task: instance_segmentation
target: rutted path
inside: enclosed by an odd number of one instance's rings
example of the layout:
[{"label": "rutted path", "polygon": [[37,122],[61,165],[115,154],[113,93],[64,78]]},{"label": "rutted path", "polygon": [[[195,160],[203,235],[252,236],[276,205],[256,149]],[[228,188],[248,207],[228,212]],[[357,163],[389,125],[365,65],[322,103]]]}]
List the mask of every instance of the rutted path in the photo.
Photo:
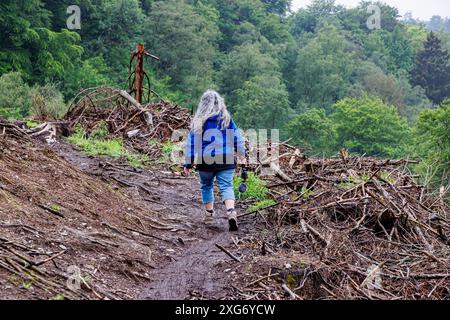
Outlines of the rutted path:
[{"label": "rutted path", "polygon": [[218,215],[215,227],[207,227],[202,223],[203,211],[200,205],[197,176],[182,177],[163,170],[135,170],[128,166],[117,162],[84,155],[75,150],[72,146],[62,143],[57,143],[54,148],[58,154],[85,172],[95,175],[119,185],[130,194],[144,201],[147,209],[158,213],[163,225],[168,222],[171,227],[168,231],[168,247],[159,249],[165,250],[171,262],[159,265],[149,274],[150,281],[142,287],[141,299],[169,299],[220,298],[226,295],[225,288],[230,288],[230,276],[233,272],[233,265],[237,263],[216,247],[216,243],[226,248],[233,245],[233,237],[241,237],[245,232],[246,226],[241,224],[239,233],[228,233],[224,207],[220,204],[217,209]]}]

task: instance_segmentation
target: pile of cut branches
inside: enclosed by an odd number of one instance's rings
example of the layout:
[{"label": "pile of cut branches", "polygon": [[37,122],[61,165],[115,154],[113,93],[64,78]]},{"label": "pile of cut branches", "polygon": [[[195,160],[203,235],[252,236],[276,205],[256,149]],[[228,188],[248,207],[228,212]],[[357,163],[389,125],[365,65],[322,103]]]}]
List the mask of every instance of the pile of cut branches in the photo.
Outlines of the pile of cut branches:
[{"label": "pile of cut branches", "polygon": [[110,88],[96,88],[83,90],[73,101],[65,118],[70,124],[70,128],[82,127],[89,134],[99,126],[106,124],[110,137],[119,137],[124,139],[127,146],[135,151],[139,152],[148,156],[152,159],[160,156],[161,150],[159,143],[149,143],[149,141],[160,142],[164,142],[170,139],[174,131],[178,129],[184,129],[189,126],[191,118],[188,110],[177,105],[172,104],[165,101],[152,102],[145,105],[141,105],[132,97],[127,92]]},{"label": "pile of cut branches", "polygon": [[[109,183],[81,171],[62,158],[49,147],[33,138],[16,124],[0,118],[0,299],[8,299],[16,297],[31,299],[131,299],[139,297],[141,283],[149,280],[148,273],[160,262],[166,260],[162,244],[172,242],[164,233],[164,228],[175,229],[175,225],[167,225],[158,213],[148,208],[141,198],[113,189]],[[133,171],[133,176],[139,175]]]},{"label": "pile of cut branches", "polygon": [[[261,281],[251,280],[246,290],[255,294],[253,298],[275,299],[284,295],[294,298],[319,299],[450,299],[450,232],[449,209],[441,195],[430,194],[427,188],[418,184],[408,169],[408,160],[383,160],[367,157],[353,157],[343,154],[340,158],[324,159],[307,158],[291,147],[282,146],[280,159],[273,176],[266,178],[270,192],[276,203],[258,211],[257,215],[264,225],[252,266],[257,266]],[[255,243],[249,245],[254,249]],[[249,298],[248,294],[240,293]]]}]

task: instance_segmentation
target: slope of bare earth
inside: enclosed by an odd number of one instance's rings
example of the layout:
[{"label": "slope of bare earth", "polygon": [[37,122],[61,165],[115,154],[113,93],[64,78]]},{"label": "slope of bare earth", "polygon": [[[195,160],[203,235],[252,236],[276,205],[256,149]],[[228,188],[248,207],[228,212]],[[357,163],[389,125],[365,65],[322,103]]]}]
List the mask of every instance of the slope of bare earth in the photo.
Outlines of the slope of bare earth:
[{"label": "slope of bare earth", "polygon": [[[0,231],[0,298],[48,298],[64,296],[68,298],[123,298],[136,296],[136,284],[156,265],[166,259],[160,252],[166,246],[173,247],[171,243],[165,243],[158,227],[163,223],[158,221],[157,213],[147,210],[116,187],[85,174],[60,158],[49,148],[26,137],[16,137],[6,134],[0,137]],[[71,290],[66,286],[67,280],[75,285],[78,267],[82,275],[81,290]]]},{"label": "slope of bare earth", "polygon": [[[195,177],[181,179],[177,175],[161,170],[138,170],[127,165],[118,160],[86,156],[63,142],[57,142],[51,147],[31,139],[17,128],[4,122],[0,124],[0,196],[0,299],[106,299],[165,298],[180,299],[194,297],[219,297],[230,275],[222,271],[228,269],[232,260],[215,246],[216,242],[226,247],[232,243],[232,235],[226,232],[224,219],[218,219],[216,228],[207,228],[201,223],[202,213],[199,207]],[[221,267],[212,272],[217,265]]]}]

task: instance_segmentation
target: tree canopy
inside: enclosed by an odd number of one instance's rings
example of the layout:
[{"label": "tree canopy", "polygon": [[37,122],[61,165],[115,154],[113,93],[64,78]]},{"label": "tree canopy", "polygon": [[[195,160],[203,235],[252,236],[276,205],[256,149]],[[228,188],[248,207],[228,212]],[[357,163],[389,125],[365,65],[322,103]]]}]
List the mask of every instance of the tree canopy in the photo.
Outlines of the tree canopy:
[{"label": "tree canopy", "polygon": [[[312,154],[333,154],[340,148],[348,148],[350,152],[387,157],[419,155],[431,163],[423,150],[430,150],[430,156],[444,167],[447,154],[445,128],[450,90],[450,36],[448,32],[448,18],[436,16],[424,23],[407,14],[402,21],[396,8],[381,2],[374,2],[381,10],[380,29],[368,28],[367,22],[371,14],[369,8],[373,2],[361,1],[355,8],[346,8],[331,0],[316,0],[296,12],[290,12],[291,0],[60,0],[41,0],[19,1],[5,0],[0,3],[0,116],[14,118],[36,114],[38,100],[46,99],[53,114],[60,115],[66,108],[66,103],[84,88],[105,85],[124,88],[127,82],[130,53],[138,42],[144,43],[148,51],[160,57],[160,61],[146,60],[145,68],[150,78],[152,89],[162,97],[194,109],[202,92],[210,88],[218,90],[223,96],[236,122],[243,128],[279,128],[283,138],[305,148]],[[78,5],[81,10],[81,30],[67,30],[68,5]]]}]

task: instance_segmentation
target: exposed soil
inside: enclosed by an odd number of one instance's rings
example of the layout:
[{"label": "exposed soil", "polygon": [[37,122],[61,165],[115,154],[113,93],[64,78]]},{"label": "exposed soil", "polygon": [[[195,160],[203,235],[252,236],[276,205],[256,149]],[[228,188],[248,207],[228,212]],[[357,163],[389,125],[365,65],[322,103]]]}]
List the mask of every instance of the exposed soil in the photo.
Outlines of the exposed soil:
[{"label": "exposed soil", "polygon": [[[224,289],[229,287],[228,283],[232,273],[234,261],[218,248],[216,244],[226,247],[233,243],[232,237],[237,238],[246,232],[246,224],[241,225],[241,231],[234,233],[229,232],[223,204],[218,204],[217,210],[218,214],[215,226],[208,227],[203,224],[203,213],[199,199],[198,183],[196,175],[185,177],[156,168],[152,170],[141,170],[111,162],[106,159],[101,159],[81,154],[70,145],[63,143],[58,143],[55,147],[60,155],[76,166],[91,174],[118,181],[133,197],[143,203],[145,207],[154,212],[158,212],[163,220],[175,221],[183,227],[176,230],[171,230],[177,238],[177,247],[165,249],[172,253],[171,262],[162,264],[149,273],[150,283],[143,285],[143,292],[137,297],[145,299],[166,299],[219,298],[224,295]],[[131,171],[123,170],[125,168]]]},{"label": "exposed soil", "polygon": [[[1,138],[2,152],[0,156],[0,190],[1,238],[0,299],[47,299],[62,296],[74,299],[111,299],[160,298],[181,299],[193,297],[217,297],[226,284],[227,275],[219,270],[212,271],[215,266],[222,263],[232,266],[233,260],[215,246],[216,242],[225,247],[232,243],[231,237],[239,234],[230,234],[226,229],[226,220],[223,216],[218,218],[216,228],[208,228],[202,223],[203,215],[198,198],[198,183],[195,177],[183,177],[159,168],[148,170],[137,170],[118,160],[83,155],[73,147],[62,142],[55,143],[51,149],[44,144],[27,139],[23,141],[6,136]],[[81,281],[81,290],[73,291],[66,287],[69,266],[79,267],[86,282]],[[39,276],[33,277],[33,267]]]}]

